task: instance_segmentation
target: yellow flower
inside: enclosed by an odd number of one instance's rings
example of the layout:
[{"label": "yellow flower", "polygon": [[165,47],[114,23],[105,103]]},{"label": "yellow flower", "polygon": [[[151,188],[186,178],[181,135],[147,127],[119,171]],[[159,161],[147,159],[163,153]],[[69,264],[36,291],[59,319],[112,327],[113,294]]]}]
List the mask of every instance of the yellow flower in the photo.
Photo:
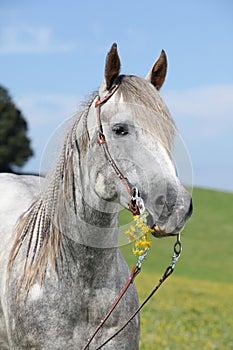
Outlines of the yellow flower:
[{"label": "yellow flower", "polygon": [[151,245],[151,241],[150,239],[146,239],[146,237],[144,237],[142,238],[135,243],[135,247],[138,248],[140,248],[144,250],[148,249]]},{"label": "yellow flower", "polygon": [[136,225],[138,228],[142,228],[144,225],[144,223],[142,219],[140,220],[138,220],[136,224]]},{"label": "yellow flower", "polygon": [[142,246],[142,241],[140,240],[136,242],[135,245],[136,248],[141,248]]},{"label": "yellow flower", "polygon": [[153,231],[146,223],[146,219],[149,213],[145,213],[141,215],[137,215],[133,216],[134,221],[135,221],[134,225],[131,225],[129,229],[125,231],[125,234],[128,235],[128,239],[130,242],[135,241],[133,252],[134,255],[139,256],[145,254],[150,247],[151,245],[150,235]]},{"label": "yellow flower", "polygon": [[151,241],[149,240],[144,241],[142,242],[142,246],[143,248],[147,248],[148,249],[151,245]]},{"label": "yellow flower", "polygon": [[143,250],[135,249],[133,251],[134,255],[141,255],[145,252]]},{"label": "yellow flower", "polygon": [[135,235],[131,234],[130,234],[128,238],[130,242],[131,242],[135,240],[136,240],[137,237]]},{"label": "yellow flower", "polygon": [[138,237],[129,230],[127,230],[126,229],[125,234],[128,235],[128,239],[131,243],[133,241]]},{"label": "yellow flower", "polygon": [[149,234],[147,233],[151,233],[155,230],[152,230],[149,226],[145,225],[146,226],[142,227],[141,232],[142,235]]}]

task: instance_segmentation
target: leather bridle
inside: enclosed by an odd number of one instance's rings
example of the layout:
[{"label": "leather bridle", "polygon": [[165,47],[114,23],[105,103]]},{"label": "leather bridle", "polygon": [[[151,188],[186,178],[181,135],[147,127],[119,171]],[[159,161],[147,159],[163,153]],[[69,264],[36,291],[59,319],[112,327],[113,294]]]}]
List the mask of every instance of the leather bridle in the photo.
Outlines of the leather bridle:
[{"label": "leather bridle", "polygon": [[106,95],[102,98],[98,97],[97,101],[95,103],[96,112],[97,116],[98,129],[97,134],[97,139],[98,143],[103,149],[106,157],[111,166],[118,177],[121,180],[130,196],[128,205],[129,209],[134,215],[138,215],[142,214],[145,210],[145,208],[143,200],[140,196],[139,190],[129,182],[128,178],[124,176],[124,175],[119,168],[116,163],[113,159],[109,151],[108,145],[106,139],[103,129],[101,118],[101,108],[111,97],[115,93],[119,87],[119,84],[117,84],[112,87]]},{"label": "leather bridle", "polygon": [[[119,86],[120,85],[114,85],[107,94],[101,99],[98,95],[98,99],[95,104],[97,112],[98,130],[98,144],[101,145],[104,150],[106,157],[113,168],[118,177],[122,181],[131,197],[130,196],[129,208],[133,215],[139,215],[144,212],[145,209],[143,201],[139,194],[138,188],[132,186],[127,178],[123,174],[117,166],[109,152],[101,121],[101,106],[109,100],[111,96],[115,93]],[[182,246],[180,240],[180,232],[176,236],[176,241],[174,245],[172,260],[166,269],[164,273],[149,295],[124,324],[111,336],[99,346],[95,350],[100,350],[104,346],[124,329],[140,311],[158,290],[164,282],[174,271],[175,265],[179,258],[182,250]],[[133,266],[132,270],[128,279],[120,293],[110,308],[105,316],[98,325],[92,334],[91,334],[82,350],[87,350],[92,341],[108,319],[134,280],[141,270],[141,264],[146,255],[146,252],[143,256],[139,256],[137,264]]]}]

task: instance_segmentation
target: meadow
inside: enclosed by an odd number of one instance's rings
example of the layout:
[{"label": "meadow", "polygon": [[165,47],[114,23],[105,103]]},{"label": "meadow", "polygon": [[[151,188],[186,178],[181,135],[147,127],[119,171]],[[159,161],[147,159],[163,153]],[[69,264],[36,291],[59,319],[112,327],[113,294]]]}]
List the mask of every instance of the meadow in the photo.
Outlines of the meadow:
[{"label": "meadow", "polygon": [[[216,349],[233,350],[233,275],[232,271],[233,263],[232,255],[233,245],[233,194],[203,189],[195,188],[193,192],[194,210],[193,216],[182,233],[182,239],[183,251],[173,274],[164,284],[157,293],[141,312],[141,331],[140,350],[152,350],[156,349],[167,350],[174,349],[187,350],[191,349],[202,350]],[[153,239],[151,249],[146,260],[143,264],[141,273],[135,281],[141,303],[157,283],[165,268],[170,263],[174,241],[173,237],[162,239]],[[132,246],[128,244],[120,248],[130,268],[134,265],[135,259],[132,253]],[[122,210],[120,221],[122,226],[131,220],[130,214]]]}]

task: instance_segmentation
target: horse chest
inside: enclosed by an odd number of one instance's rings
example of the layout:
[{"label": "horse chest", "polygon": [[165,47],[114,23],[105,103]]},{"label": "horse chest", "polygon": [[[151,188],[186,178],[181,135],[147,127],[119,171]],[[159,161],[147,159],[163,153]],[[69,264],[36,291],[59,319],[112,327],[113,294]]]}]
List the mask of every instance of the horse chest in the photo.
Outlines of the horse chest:
[{"label": "horse chest", "polygon": [[[105,315],[112,303],[116,297],[116,290],[104,287],[93,289],[88,288],[81,291],[74,289],[67,288],[66,291],[60,286],[59,290],[50,290],[50,295],[37,284],[35,284],[30,291],[27,301],[12,318],[15,322],[12,322],[12,337],[16,344],[22,344],[29,349],[33,348],[38,349],[46,347],[46,349],[54,349],[55,343],[57,349],[63,348],[75,350],[77,346],[83,345],[98,324]],[[100,334],[100,339],[105,338],[107,334],[111,334],[113,329],[117,329],[124,321],[127,317],[128,313],[132,311],[133,304],[132,300],[135,300],[129,292],[129,298],[123,298],[122,302],[109,319]],[[34,347],[28,346],[35,343]],[[47,343],[45,344],[45,338]]]},{"label": "horse chest", "polygon": [[[27,301],[24,307],[24,312],[26,311],[28,317],[43,323],[46,319],[46,323],[57,325],[55,324],[65,325],[74,330],[82,324],[86,327],[93,327],[97,325],[105,315],[116,298],[119,293],[119,291],[114,282],[109,286],[107,282],[100,285],[97,283],[87,287],[80,281],[77,282],[71,281],[64,283],[60,283],[55,286],[48,286],[44,288],[37,283],[33,285],[29,293]],[[111,327],[115,326],[119,323],[119,319],[125,318],[127,313],[134,307],[135,294],[133,289],[133,291],[124,297],[114,313],[114,317],[109,317],[108,326]]]}]

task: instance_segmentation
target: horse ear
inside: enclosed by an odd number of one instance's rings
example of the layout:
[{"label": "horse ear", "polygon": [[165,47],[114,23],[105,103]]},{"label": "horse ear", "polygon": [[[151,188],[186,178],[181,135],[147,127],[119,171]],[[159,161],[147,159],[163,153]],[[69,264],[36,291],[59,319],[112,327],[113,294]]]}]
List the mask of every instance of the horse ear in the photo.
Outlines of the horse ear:
[{"label": "horse ear", "polygon": [[121,64],[119,56],[117,50],[117,45],[118,44],[114,43],[111,48],[107,55],[106,59],[105,68],[105,77],[106,89],[109,90],[116,79],[119,76]]},{"label": "horse ear", "polygon": [[154,85],[157,90],[159,90],[163,84],[166,76],[167,70],[167,59],[166,54],[164,50],[162,50],[160,55],[158,59],[154,64],[153,67],[147,75],[145,79],[149,81]]}]

